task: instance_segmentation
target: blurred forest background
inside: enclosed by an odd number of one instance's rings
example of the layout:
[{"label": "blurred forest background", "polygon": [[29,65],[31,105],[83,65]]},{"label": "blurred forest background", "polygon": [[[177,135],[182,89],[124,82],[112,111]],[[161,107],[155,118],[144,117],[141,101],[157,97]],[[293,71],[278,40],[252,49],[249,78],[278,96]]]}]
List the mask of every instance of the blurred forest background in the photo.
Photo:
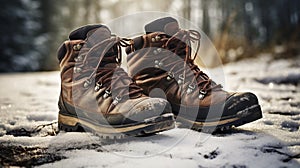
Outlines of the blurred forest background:
[{"label": "blurred forest background", "polygon": [[0,72],[33,71],[54,70],[58,70],[58,63],[56,59],[56,51],[59,45],[66,39],[69,32],[75,28],[85,24],[94,23],[104,23],[121,16],[131,14],[142,11],[157,11],[166,12],[183,17],[198,25],[209,37],[216,47],[224,63],[239,60],[248,57],[253,57],[257,56],[261,53],[271,53],[276,58],[284,58],[299,55],[300,51],[300,0],[162,0],[49,0],[0,0],[2,5],[0,12],[0,21],[1,25],[0,32]]}]

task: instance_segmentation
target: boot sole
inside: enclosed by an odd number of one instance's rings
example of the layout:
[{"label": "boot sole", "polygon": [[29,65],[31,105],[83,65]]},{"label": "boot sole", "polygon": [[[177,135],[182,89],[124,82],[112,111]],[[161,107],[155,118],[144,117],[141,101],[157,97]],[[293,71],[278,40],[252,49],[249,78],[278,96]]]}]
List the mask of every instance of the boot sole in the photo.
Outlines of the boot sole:
[{"label": "boot sole", "polygon": [[171,112],[160,116],[149,118],[141,122],[132,124],[114,126],[116,125],[106,125],[96,124],[87,120],[82,118],[78,118],[61,114],[59,114],[58,126],[60,130],[68,132],[91,132],[100,137],[104,139],[121,139],[130,136],[144,136],[150,134],[154,134],[163,131],[169,130],[175,128],[175,123],[174,116]]},{"label": "boot sole", "polygon": [[182,124],[177,127],[185,127],[185,128],[192,125],[191,129],[207,133],[212,133],[225,131],[230,129],[233,127],[237,127],[257,120],[261,118],[262,118],[262,113],[260,105],[254,105],[252,106],[247,108],[243,110],[238,112],[237,115],[229,117],[229,118],[212,121],[204,121],[202,122],[198,121],[194,121],[183,118],[179,116],[177,117],[176,121],[180,122]]}]

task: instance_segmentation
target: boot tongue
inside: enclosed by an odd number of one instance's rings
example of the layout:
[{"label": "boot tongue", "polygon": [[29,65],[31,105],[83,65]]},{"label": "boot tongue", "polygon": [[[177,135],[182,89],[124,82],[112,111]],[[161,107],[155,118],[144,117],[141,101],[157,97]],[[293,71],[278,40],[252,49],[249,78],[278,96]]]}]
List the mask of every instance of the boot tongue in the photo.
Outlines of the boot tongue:
[{"label": "boot tongue", "polygon": [[145,25],[145,29],[146,33],[147,34],[155,32],[163,32],[171,36],[175,34],[175,33],[179,31],[179,26],[177,20],[171,17],[164,17],[166,18],[161,18],[153,21]]},{"label": "boot tongue", "polygon": [[[91,48],[106,39],[111,38],[111,32],[108,27],[105,26],[100,24],[96,24],[98,25],[86,25],[76,29],[70,33],[69,38],[71,40],[86,40],[86,45],[83,47]],[[118,66],[118,65],[116,61],[116,55],[118,51],[117,51],[116,47],[112,46],[112,47],[108,52],[107,50],[104,57],[101,61],[101,64],[100,69],[101,67],[114,68]],[[101,50],[99,50],[92,52],[88,57],[88,59],[91,59],[90,64],[95,67],[98,63],[99,62],[95,61],[95,57],[98,59]],[[80,53],[83,54],[85,53]]]},{"label": "boot tongue", "polygon": [[91,45],[92,43],[92,45],[102,41],[108,38],[110,38],[111,34],[110,30],[106,26],[99,24],[95,25],[89,25],[83,26],[74,30],[70,33],[69,38],[71,40],[86,40],[86,38]]}]

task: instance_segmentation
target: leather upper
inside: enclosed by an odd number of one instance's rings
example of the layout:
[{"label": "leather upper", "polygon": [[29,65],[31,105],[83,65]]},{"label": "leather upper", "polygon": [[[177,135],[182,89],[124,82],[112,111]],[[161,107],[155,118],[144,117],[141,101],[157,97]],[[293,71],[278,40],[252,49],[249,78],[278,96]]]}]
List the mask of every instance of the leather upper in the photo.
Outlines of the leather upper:
[{"label": "leather upper", "polygon": [[[108,28],[104,26],[92,26],[88,28],[79,28],[70,34],[70,40],[66,41],[60,48],[58,53],[58,57],[60,61],[61,75],[61,102],[66,112],[74,113],[73,108],[84,112],[82,117],[97,121],[103,120],[103,115],[110,124],[119,124],[128,119],[144,119],[148,117],[160,115],[158,113],[163,111],[168,102],[161,99],[151,99],[142,93],[142,89],[135,84],[124,70],[120,66],[120,43],[126,43],[118,37],[112,37]],[[76,31],[84,31],[85,35]],[[72,108],[67,109],[66,106],[71,106]]]}]

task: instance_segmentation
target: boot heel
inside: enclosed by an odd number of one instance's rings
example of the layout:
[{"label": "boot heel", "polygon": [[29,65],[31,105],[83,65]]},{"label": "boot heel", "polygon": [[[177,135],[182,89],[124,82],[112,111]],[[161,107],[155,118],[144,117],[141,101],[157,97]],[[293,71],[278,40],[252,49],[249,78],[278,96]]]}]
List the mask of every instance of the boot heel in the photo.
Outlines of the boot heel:
[{"label": "boot heel", "polygon": [[85,132],[83,128],[80,124],[77,124],[74,126],[67,125],[62,123],[58,123],[58,127],[60,131],[73,132]]},{"label": "boot heel", "polygon": [[61,114],[61,110],[59,113],[58,120],[58,126],[59,130],[65,131],[68,132],[84,132],[84,129],[83,128],[78,121],[78,118],[64,115]]}]

